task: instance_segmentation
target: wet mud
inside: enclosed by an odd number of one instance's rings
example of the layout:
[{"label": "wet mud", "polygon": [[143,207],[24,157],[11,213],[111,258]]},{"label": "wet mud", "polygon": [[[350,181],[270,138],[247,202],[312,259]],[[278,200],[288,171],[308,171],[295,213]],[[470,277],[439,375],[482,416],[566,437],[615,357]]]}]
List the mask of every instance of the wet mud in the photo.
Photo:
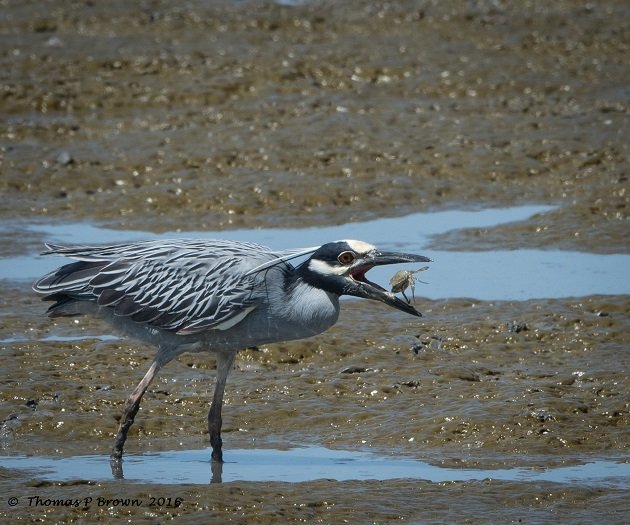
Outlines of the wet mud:
[{"label": "wet mud", "polygon": [[265,2],[186,3],[148,2],[134,6],[121,2],[67,4],[7,1],[3,13],[3,162],[1,215],[41,215],[70,219],[89,217],[124,227],[165,230],[287,224],[306,225],[348,221],[429,209],[529,202],[563,204],[565,220],[544,221],[543,235],[520,234],[524,242],[593,247],[599,239],[606,250],[627,251],[627,183],[628,89],[626,84],[629,32],[626,2],[540,2],[525,6],[498,2],[372,3],[309,2],[294,7]]},{"label": "wet mud", "polygon": [[[594,297],[571,300],[483,303],[466,300],[432,301],[420,299],[425,320],[410,320],[377,305],[347,301],[339,325],[315,339],[242,351],[230,378],[224,412],[225,457],[229,460],[230,448],[281,448],[291,445],[318,444],[341,450],[370,450],[387,455],[414,457],[443,467],[468,468],[559,467],[594,458],[627,459],[629,368],[626,333],[630,324],[630,308],[626,297]],[[481,524],[490,517],[536,518],[540,523],[577,516],[586,523],[605,511],[610,523],[622,522],[623,489],[546,483],[468,482],[437,483],[403,480],[377,482],[229,483],[229,487],[141,486],[114,481],[83,485],[25,480],[15,485],[15,473],[6,471],[7,494],[76,497],[165,494],[185,500],[181,508],[153,510],[192,519],[203,509],[227,522],[270,522],[285,515],[290,523],[313,517],[332,524],[340,520],[389,522],[397,519],[457,522],[464,515]],[[2,366],[6,379],[1,401],[3,423],[1,440],[4,453],[61,456],[108,453],[125,397],[149,365],[152,352],[132,342],[89,337],[109,331],[94,320],[50,322],[42,317],[41,304],[23,288],[14,288],[4,296],[2,332]],[[147,393],[126,447],[129,453],[178,449],[199,449],[207,446],[206,414],[213,384],[214,362],[209,355],[185,355],[165,368]],[[92,507],[76,515],[106,522],[114,515],[143,516],[128,509]],[[19,507],[5,512],[5,516],[66,516],[61,509]],[[465,514],[462,499],[454,506],[449,502],[462,496],[471,508]],[[354,497],[371,499],[358,506]]]},{"label": "wet mud", "polygon": [[[5,2],[0,15],[2,63],[0,221],[95,221],[119,228],[161,231],[326,225],[422,211],[546,202],[559,207],[522,223],[447,233],[431,240],[440,249],[485,250],[530,247],[579,250],[597,253],[628,253],[628,7],[624,1],[531,3],[471,2],[307,2],[300,6],[258,2],[73,2]],[[628,458],[630,303],[625,295],[495,302],[460,299],[429,301],[417,290],[420,321],[371,303],[344,301],[340,323],[320,337],[241,352],[227,386],[224,419],[224,449],[310,444],[407,456],[443,466],[488,468],[571,464],[590,458]],[[144,524],[171,520],[188,523],[407,522],[432,523],[624,523],[627,495],[617,487],[493,481],[438,483],[405,480],[287,483],[231,483],[205,486],[139,485],[128,482],[46,482],[24,472],[0,469],[2,521],[110,522],[117,517]],[[0,300],[0,445],[4,454],[66,455],[108,453],[125,397],[148,368],[153,351],[131,341],[98,337],[112,332],[94,319],[50,321],[26,282],[4,280]],[[129,452],[207,447],[206,413],[213,386],[213,356],[185,355],[165,368],[147,392],[127,445]],[[132,508],[112,505],[71,508],[27,504],[35,494],[43,499],[140,497],[145,504]],[[35,253],[44,236],[18,229],[0,237],[2,256]],[[180,506],[148,505],[151,497],[183,498]]]}]

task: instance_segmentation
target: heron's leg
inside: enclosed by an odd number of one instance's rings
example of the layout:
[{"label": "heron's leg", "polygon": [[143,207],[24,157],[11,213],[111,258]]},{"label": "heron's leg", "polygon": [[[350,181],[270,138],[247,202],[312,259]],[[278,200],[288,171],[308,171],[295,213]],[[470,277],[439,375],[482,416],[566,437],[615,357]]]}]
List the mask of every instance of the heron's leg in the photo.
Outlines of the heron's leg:
[{"label": "heron's leg", "polygon": [[208,415],[208,426],[210,437],[210,442],[213,450],[211,456],[213,461],[218,462],[222,462],[222,446],[221,431],[222,421],[221,412],[226,381],[235,359],[236,352],[224,353],[216,353],[217,365],[217,378],[212,401]]},{"label": "heron's leg", "polygon": [[143,395],[151,382],[163,364],[156,358],[143,378],[131,394],[125,403],[122,416],[120,420],[119,426],[112,450],[110,456],[112,460],[120,460],[123,453],[123,449],[127,436],[129,430],[139,409],[140,403]]}]

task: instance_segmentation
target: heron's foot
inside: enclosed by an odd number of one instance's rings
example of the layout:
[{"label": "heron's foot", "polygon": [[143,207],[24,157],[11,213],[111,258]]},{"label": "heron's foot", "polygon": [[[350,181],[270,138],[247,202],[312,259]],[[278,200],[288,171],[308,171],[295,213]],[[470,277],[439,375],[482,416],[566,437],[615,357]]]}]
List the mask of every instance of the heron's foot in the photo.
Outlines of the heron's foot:
[{"label": "heron's foot", "polygon": [[122,459],[123,451],[122,447],[114,446],[110,454],[110,460],[113,461],[119,461]]},{"label": "heron's foot", "polygon": [[211,457],[213,462],[223,463],[222,450],[222,440],[220,436],[212,436],[210,441],[212,448],[212,452]]},{"label": "heron's foot", "polygon": [[110,453],[110,464],[112,475],[115,479],[123,479],[123,471],[122,462],[124,440],[121,442],[118,436]]},{"label": "heron's foot", "polygon": [[121,426],[117,434],[110,454],[110,458],[112,461],[117,460],[121,460],[123,455],[123,451],[124,445],[126,441],[128,429]]}]

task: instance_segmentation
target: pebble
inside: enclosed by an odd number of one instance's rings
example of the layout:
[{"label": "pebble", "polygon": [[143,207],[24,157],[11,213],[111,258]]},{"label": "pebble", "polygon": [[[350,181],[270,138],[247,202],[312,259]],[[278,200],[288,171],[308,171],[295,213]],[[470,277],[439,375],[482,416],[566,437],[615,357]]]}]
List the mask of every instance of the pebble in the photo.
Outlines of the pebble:
[{"label": "pebble", "polygon": [[72,164],[74,161],[74,159],[70,153],[66,151],[62,151],[57,155],[56,159],[55,159],[57,163],[64,166]]}]

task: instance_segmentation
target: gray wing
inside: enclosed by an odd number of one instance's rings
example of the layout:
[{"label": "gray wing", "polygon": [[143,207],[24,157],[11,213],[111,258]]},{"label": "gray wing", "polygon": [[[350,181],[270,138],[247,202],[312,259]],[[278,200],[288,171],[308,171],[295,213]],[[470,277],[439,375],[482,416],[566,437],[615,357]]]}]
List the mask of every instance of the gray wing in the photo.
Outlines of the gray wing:
[{"label": "gray wing", "polygon": [[249,271],[262,265],[273,266],[273,261],[289,269],[285,259],[288,252],[274,252],[267,248],[256,244],[230,241],[175,240],[171,241],[151,241],[100,247],[81,246],[68,248],[50,245],[47,254],[65,255],[79,261],[61,267],[36,282],[33,287],[35,291],[49,294],[45,299],[58,301],[49,310],[52,315],[63,313],[63,306],[71,301],[95,301],[99,306],[112,308],[115,315],[130,317],[134,321],[181,334],[191,334],[210,329],[226,329],[239,323],[260,303],[262,291],[256,287],[256,272]]}]

